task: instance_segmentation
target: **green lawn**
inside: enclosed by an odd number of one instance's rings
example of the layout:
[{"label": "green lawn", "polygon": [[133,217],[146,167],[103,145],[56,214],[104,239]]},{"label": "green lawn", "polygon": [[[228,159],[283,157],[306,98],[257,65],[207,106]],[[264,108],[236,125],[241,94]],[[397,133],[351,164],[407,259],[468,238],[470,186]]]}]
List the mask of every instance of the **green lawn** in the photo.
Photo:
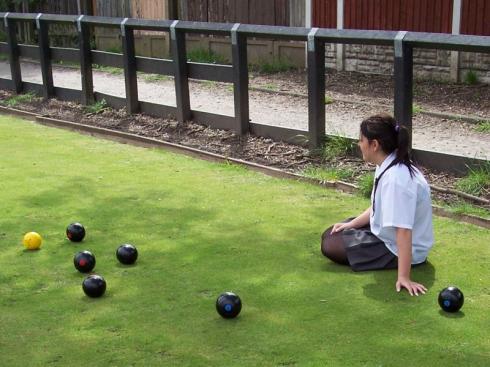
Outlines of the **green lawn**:
[{"label": "green lawn", "polygon": [[[490,355],[490,319],[487,312],[490,301],[490,231],[447,219],[435,218],[436,244],[428,265],[413,270],[414,279],[428,285],[429,293],[418,298],[394,291],[396,271],[356,273],[323,259],[319,247],[320,234],[330,224],[362,211],[369,203],[364,199],[302,183],[272,178],[232,165],[211,163],[161,151],[129,146],[0,116],[0,366],[413,366],[488,366]],[[105,277],[108,286],[106,295],[98,300],[85,297],[80,286],[84,276],[75,270],[72,259],[75,251],[91,250],[97,258],[96,272]],[[454,315],[444,314],[437,305],[437,291],[452,283],[460,287],[467,297],[462,312]],[[241,315],[235,320],[223,320],[215,311],[216,296],[226,290],[236,291],[244,301]],[[136,266],[125,267],[116,263],[115,248],[125,242],[135,243],[140,254]],[[87,238],[78,245],[65,240],[65,228],[72,221],[80,221],[87,229]],[[37,231],[45,238],[40,251],[28,252],[22,248],[22,235],[29,231]]]}]

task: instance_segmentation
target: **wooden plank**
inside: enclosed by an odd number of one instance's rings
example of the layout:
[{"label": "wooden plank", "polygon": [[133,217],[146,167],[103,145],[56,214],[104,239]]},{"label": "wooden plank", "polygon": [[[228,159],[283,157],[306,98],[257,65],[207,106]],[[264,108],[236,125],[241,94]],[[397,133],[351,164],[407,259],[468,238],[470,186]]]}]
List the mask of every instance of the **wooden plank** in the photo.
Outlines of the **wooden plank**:
[{"label": "wooden plank", "polygon": [[434,0],[433,5],[431,10],[432,18],[436,28],[437,30],[438,28],[439,32],[443,32],[442,13],[442,1],[440,0]]},{"label": "wooden plank", "polygon": [[174,76],[177,110],[177,118],[179,122],[184,122],[190,119],[191,115],[190,108],[188,70],[186,51],[186,44],[185,33],[175,28],[171,28],[171,49],[174,67]]},{"label": "wooden plank", "polygon": [[308,51],[307,55],[308,75],[308,120],[309,144],[311,148],[319,148],[323,141],[325,133],[325,47],[325,43],[314,39],[308,39]]},{"label": "wooden plank", "polygon": [[382,25],[383,21],[382,12],[382,5],[383,1],[381,0],[374,0],[373,11],[373,23],[371,29],[377,29],[375,30],[383,29]]},{"label": "wooden plank", "polygon": [[336,28],[337,26],[337,1],[335,0],[329,0],[330,2],[330,15],[329,28]]},{"label": "wooden plank", "polygon": [[183,20],[195,20],[197,11],[196,8],[197,4],[196,0],[183,0],[182,3],[186,5],[184,5],[183,14]]},{"label": "wooden plank", "polygon": [[426,1],[428,0],[421,0],[419,13],[420,21],[420,30],[424,32],[431,32],[431,29],[434,29],[434,24],[433,19],[429,18],[429,7],[430,9],[429,3],[433,3],[434,0]]},{"label": "wooden plank", "polygon": [[461,11],[461,24],[460,33],[463,34],[468,34],[468,6],[467,2],[463,2],[462,4]]},{"label": "wooden plank", "polygon": [[232,57],[233,61],[232,72],[233,80],[234,102],[234,113],[235,117],[234,126],[234,130],[240,134],[245,134],[250,130],[249,119],[250,119],[249,106],[249,81],[247,47],[247,38],[233,31],[231,38],[232,38]]},{"label": "wooden plank", "polygon": [[218,11],[218,6],[219,0],[205,0],[203,1],[207,1],[207,17],[209,22],[220,22]]},{"label": "wooden plank", "polygon": [[198,4],[198,12],[196,21],[207,22],[209,21],[208,14],[208,1],[199,1]]},{"label": "wooden plank", "polygon": [[179,19],[186,20],[188,20],[189,16],[189,8],[188,1],[184,0],[182,0],[179,4],[179,8],[178,13],[179,11]]},{"label": "wooden plank", "polygon": [[420,13],[420,1],[422,0],[412,0],[413,4],[412,11],[412,19],[411,28],[408,30],[414,31],[418,31],[419,27],[420,19],[419,15]]},{"label": "wooden plank", "polygon": [[249,0],[249,24],[271,25],[275,25],[275,16],[274,1],[254,0]]},{"label": "wooden plank", "polygon": [[123,25],[122,34],[123,56],[126,98],[126,105],[127,113],[130,114],[137,113],[139,109],[138,96],[137,71],[135,51],[134,30]]},{"label": "wooden plank", "polygon": [[40,12],[54,14],[69,14],[71,15],[78,14],[78,7],[76,1],[56,0],[49,0],[51,1],[42,2],[42,4],[36,6],[30,11],[36,12]]},{"label": "wooden plank", "polygon": [[238,22],[237,17],[236,9],[237,7],[236,0],[224,0],[224,6],[225,22],[230,23],[234,23]]},{"label": "wooden plank", "polygon": [[420,22],[421,20],[419,15],[421,12],[420,6],[421,0],[411,0],[413,4],[412,11],[412,19],[411,26],[409,30],[412,31],[419,31],[420,27]]},{"label": "wooden plank", "polygon": [[319,0],[315,0],[314,5],[315,7],[313,11],[313,23],[312,25],[316,27],[324,27],[323,19],[324,15],[324,6],[323,2]]},{"label": "wooden plank", "polygon": [[362,21],[362,29],[369,29],[369,13],[370,7],[369,0],[367,1],[362,1],[362,17],[361,15]]},{"label": "wooden plank", "polygon": [[239,0],[235,0],[236,21],[236,22],[241,23],[249,23],[250,16],[249,9],[249,0],[242,0],[244,1]]},{"label": "wooden plank", "polygon": [[17,40],[17,26],[15,22],[11,19],[6,18],[6,25],[5,30],[7,34],[8,50],[8,56],[11,73],[11,77],[13,89],[16,93],[22,93],[22,76],[20,62],[20,51],[19,46]]},{"label": "wooden plank", "polygon": [[363,23],[363,29],[369,29],[370,20],[370,16],[371,4],[370,5],[371,0],[366,1],[362,2],[363,6],[363,8],[362,13],[361,13],[359,18],[361,18]]},{"label": "wooden plank", "polygon": [[[367,4],[367,2],[361,2],[356,5],[355,6],[356,9],[355,26],[356,29],[365,29],[367,22],[367,21],[366,17],[363,17],[363,14],[366,14]],[[356,4],[356,2],[353,3]]]},{"label": "wooden plank", "polygon": [[91,47],[90,43],[91,41],[91,34],[89,25],[83,22],[80,22],[80,28],[78,31],[78,37],[80,45],[79,48],[80,72],[81,74],[81,88],[82,86],[81,98],[82,104],[89,105],[93,103],[95,98],[94,95],[93,81],[93,77],[92,60],[93,62]]},{"label": "wooden plank", "polygon": [[445,0],[445,5],[443,9],[444,17],[443,15],[443,20],[445,25],[443,28],[443,32],[446,33],[452,33],[452,23],[453,5],[453,1],[451,0]]},{"label": "wooden plank", "polygon": [[305,6],[304,0],[290,0],[289,3],[289,25],[291,26],[300,27],[304,27],[305,25]]},{"label": "wooden plank", "polygon": [[375,19],[375,5],[376,0],[371,0],[368,4],[369,8],[368,12],[367,29],[375,29],[375,24],[377,23],[377,19]]},{"label": "wooden plank", "polygon": [[358,3],[357,5],[355,0],[352,0],[351,3],[351,12],[352,10],[351,17],[351,27],[349,28],[355,29],[359,29],[359,25],[357,23],[357,15],[359,12],[360,10],[359,5]]},{"label": "wooden plank", "polygon": [[344,28],[349,29],[353,28],[352,15],[353,8],[351,4],[352,2],[352,0],[345,0],[344,7]]},{"label": "wooden plank", "polygon": [[[430,32],[426,30],[433,26],[432,21],[430,25],[428,21],[428,17],[429,13],[428,14],[429,7],[428,9],[429,4],[428,4],[427,0],[419,0],[419,10],[416,16],[418,16],[417,17],[419,21],[419,26],[418,31],[423,32]],[[434,2],[434,0],[430,0],[430,2]]]},{"label": "wooden plank", "polygon": [[218,16],[220,20],[220,22],[225,22],[224,4],[225,0],[219,0],[218,7]]},{"label": "wooden plank", "polygon": [[148,19],[168,19],[166,3],[166,0],[131,0],[131,17],[135,18]]},{"label": "wooden plank", "polygon": [[393,30],[393,13],[394,11],[393,6],[393,2],[390,0],[386,0],[384,1],[385,15],[385,28],[383,29],[389,30]]},{"label": "wooden plank", "polygon": [[275,0],[275,20],[274,24],[280,26],[289,26],[289,12],[288,0]]},{"label": "wooden plank", "polygon": [[52,65],[50,48],[49,43],[49,25],[47,22],[40,20],[37,27],[38,31],[39,53],[43,83],[43,96],[46,100],[52,97],[54,93],[53,77],[52,72]]},{"label": "wooden plank", "polygon": [[485,4],[484,20],[484,24],[483,35],[486,36],[490,36],[490,5],[487,1]]},{"label": "wooden plank", "polygon": [[476,19],[475,26],[475,34],[482,35],[484,30],[484,22],[485,6],[485,2],[489,3],[487,2],[489,1],[482,0],[478,0],[476,1],[477,13],[478,15]]},{"label": "wooden plank", "polygon": [[476,34],[477,32],[476,21],[478,17],[477,9],[477,5],[475,1],[474,1],[470,3],[471,7],[471,17],[469,21],[470,21],[471,27],[471,34]]},{"label": "wooden plank", "polygon": [[407,19],[407,14],[406,7],[400,6],[398,6],[394,4],[393,7],[393,30],[399,30],[406,27],[404,23],[402,23],[401,19]]},{"label": "wooden plank", "polygon": [[318,22],[319,22],[318,25],[322,27],[326,24],[327,14],[327,10],[326,3],[320,0],[319,2],[320,4],[320,10]]},{"label": "wooden plank", "polygon": [[428,17],[427,16],[428,22],[433,24],[433,32],[437,32],[442,33],[443,31],[441,19],[441,14],[440,10],[442,10],[441,5],[439,0],[434,0],[436,1],[429,2],[429,6]]}]

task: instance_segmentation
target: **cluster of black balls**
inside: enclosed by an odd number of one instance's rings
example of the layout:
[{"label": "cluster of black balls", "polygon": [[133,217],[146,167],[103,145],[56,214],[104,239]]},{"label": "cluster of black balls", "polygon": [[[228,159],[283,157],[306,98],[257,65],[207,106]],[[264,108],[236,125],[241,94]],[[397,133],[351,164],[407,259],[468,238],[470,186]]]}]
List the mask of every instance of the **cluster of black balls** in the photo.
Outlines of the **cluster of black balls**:
[{"label": "cluster of black balls", "polygon": [[[92,274],[85,278],[82,284],[82,289],[87,296],[95,298],[100,297],[104,294],[107,286],[105,279],[101,275]],[[82,273],[91,273],[96,264],[95,256],[89,251],[85,251],[87,250],[76,253],[73,260],[75,268]],[[134,264],[138,257],[138,252],[135,246],[128,244],[123,244],[116,249],[116,258],[123,264],[128,265]],[[67,227],[66,234],[68,239],[73,242],[81,242],[85,236],[86,232],[82,224],[78,223],[72,223]]]},{"label": "cluster of black balls", "polygon": [[[219,296],[216,302],[216,310],[222,317],[227,319],[236,317],[240,313],[242,306],[241,300],[238,295],[231,292],[225,292]],[[100,297],[105,293],[107,285],[105,279],[101,276],[96,274],[92,274],[85,278],[82,284],[82,289],[87,296],[95,298]],[[82,273],[90,273],[95,268],[96,262],[95,256],[88,250],[77,252],[73,259],[75,268]],[[134,264],[138,256],[138,251],[132,244],[123,244],[116,249],[116,258],[123,264],[127,265]],[[67,228],[66,233],[69,240],[73,242],[81,242],[85,236],[86,232],[82,224],[78,223],[72,223]]]},{"label": "cluster of black balls", "polygon": [[[230,292],[225,292],[220,295],[216,302],[216,310],[222,317],[227,319],[234,318],[240,313],[242,306],[240,297],[234,293]],[[105,293],[107,285],[105,279],[101,276],[96,274],[92,274],[85,278],[82,284],[82,289],[87,296],[94,298],[100,297]],[[88,250],[77,252],[73,259],[75,268],[82,273],[90,273],[95,268],[96,262],[95,256]],[[123,244],[116,249],[116,256],[121,264],[130,265],[136,262],[138,255],[137,249],[132,244]],[[69,240],[73,242],[80,242],[84,239],[86,232],[82,224],[78,223],[72,223],[67,228],[66,233]]]}]

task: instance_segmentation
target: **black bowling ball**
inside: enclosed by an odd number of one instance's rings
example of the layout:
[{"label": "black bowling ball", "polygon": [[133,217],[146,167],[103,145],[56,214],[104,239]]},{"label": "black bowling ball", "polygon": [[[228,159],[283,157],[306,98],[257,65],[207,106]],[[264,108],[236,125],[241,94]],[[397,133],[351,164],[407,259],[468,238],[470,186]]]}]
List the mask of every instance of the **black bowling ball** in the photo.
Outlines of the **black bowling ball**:
[{"label": "black bowling ball", "polygon": [[132,264],[137,260],[138,256],[138,252],[135,246],[134,246],[130,244],[124,244],[120,246],[119,246],[116,252],[117,259],[123,264],[127,265]]},{"label": "black bowling ball", "polygon": [[464,296],[462,292],[458,288],[453,286],[448,286],[450,287],[445,288],[439,293],[438,302],[440,306],[444,311],[449,312],[453,312],[451,313],[458,312],[464,304]]},{"label": "black bowling ball", "polygon": [[82,241],[85,236],[85,229],[82,224],[78,223],[72,223],[67,227],[66,232],[66,234],[68,239],[73,242],[78,242]]},{"label": "black bowling ball", "polygon": [[231,292],[225,292],[219,296],[216,302],[216,309],[219,314],[224,318],[235,318],[241,312],[242,304],[239,296]]},{"label": "black bowling ball", "polygon": [[94,268],[96,264],[95,256],[90,252],[88,251],[81,251],[83,252],[78,252],[74,257],[74,265],[76,269],[83,273],[87,273],[92,271]]},{"label": "black bowling ball", "polygon": [[83,281],[82,286],[83,290],[86,295],[93,298],[101,297],[105,293],[106,287],[106,282],[102,276],[96,275],[90,275]]}]

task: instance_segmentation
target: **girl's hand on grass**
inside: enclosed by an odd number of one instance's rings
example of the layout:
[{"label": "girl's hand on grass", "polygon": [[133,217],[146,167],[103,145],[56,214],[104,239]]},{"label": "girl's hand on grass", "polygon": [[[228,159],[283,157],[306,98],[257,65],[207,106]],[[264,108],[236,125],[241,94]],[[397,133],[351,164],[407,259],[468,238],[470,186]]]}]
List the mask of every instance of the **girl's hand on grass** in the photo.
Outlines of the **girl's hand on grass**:
[{"label": "girl's hand on grass", "polygon": [[333,228],[332,229],[331,234],[332,234],[343,231],[343,230],[352,228],[352,226],[349,221],[348,223],[338,223],[334,224]]},{"label": "girl's hand on grass", "polygon": [[409,279],[403,278],[399,278],[396,283],[396,288],[397,292],[400,292],[402,288],[408,289],[407,290],[411,296],[415,295],[418,296],[420,292],[420,294],[424,294],[428,290],[427,289],[424,285],[414,282]]}]

